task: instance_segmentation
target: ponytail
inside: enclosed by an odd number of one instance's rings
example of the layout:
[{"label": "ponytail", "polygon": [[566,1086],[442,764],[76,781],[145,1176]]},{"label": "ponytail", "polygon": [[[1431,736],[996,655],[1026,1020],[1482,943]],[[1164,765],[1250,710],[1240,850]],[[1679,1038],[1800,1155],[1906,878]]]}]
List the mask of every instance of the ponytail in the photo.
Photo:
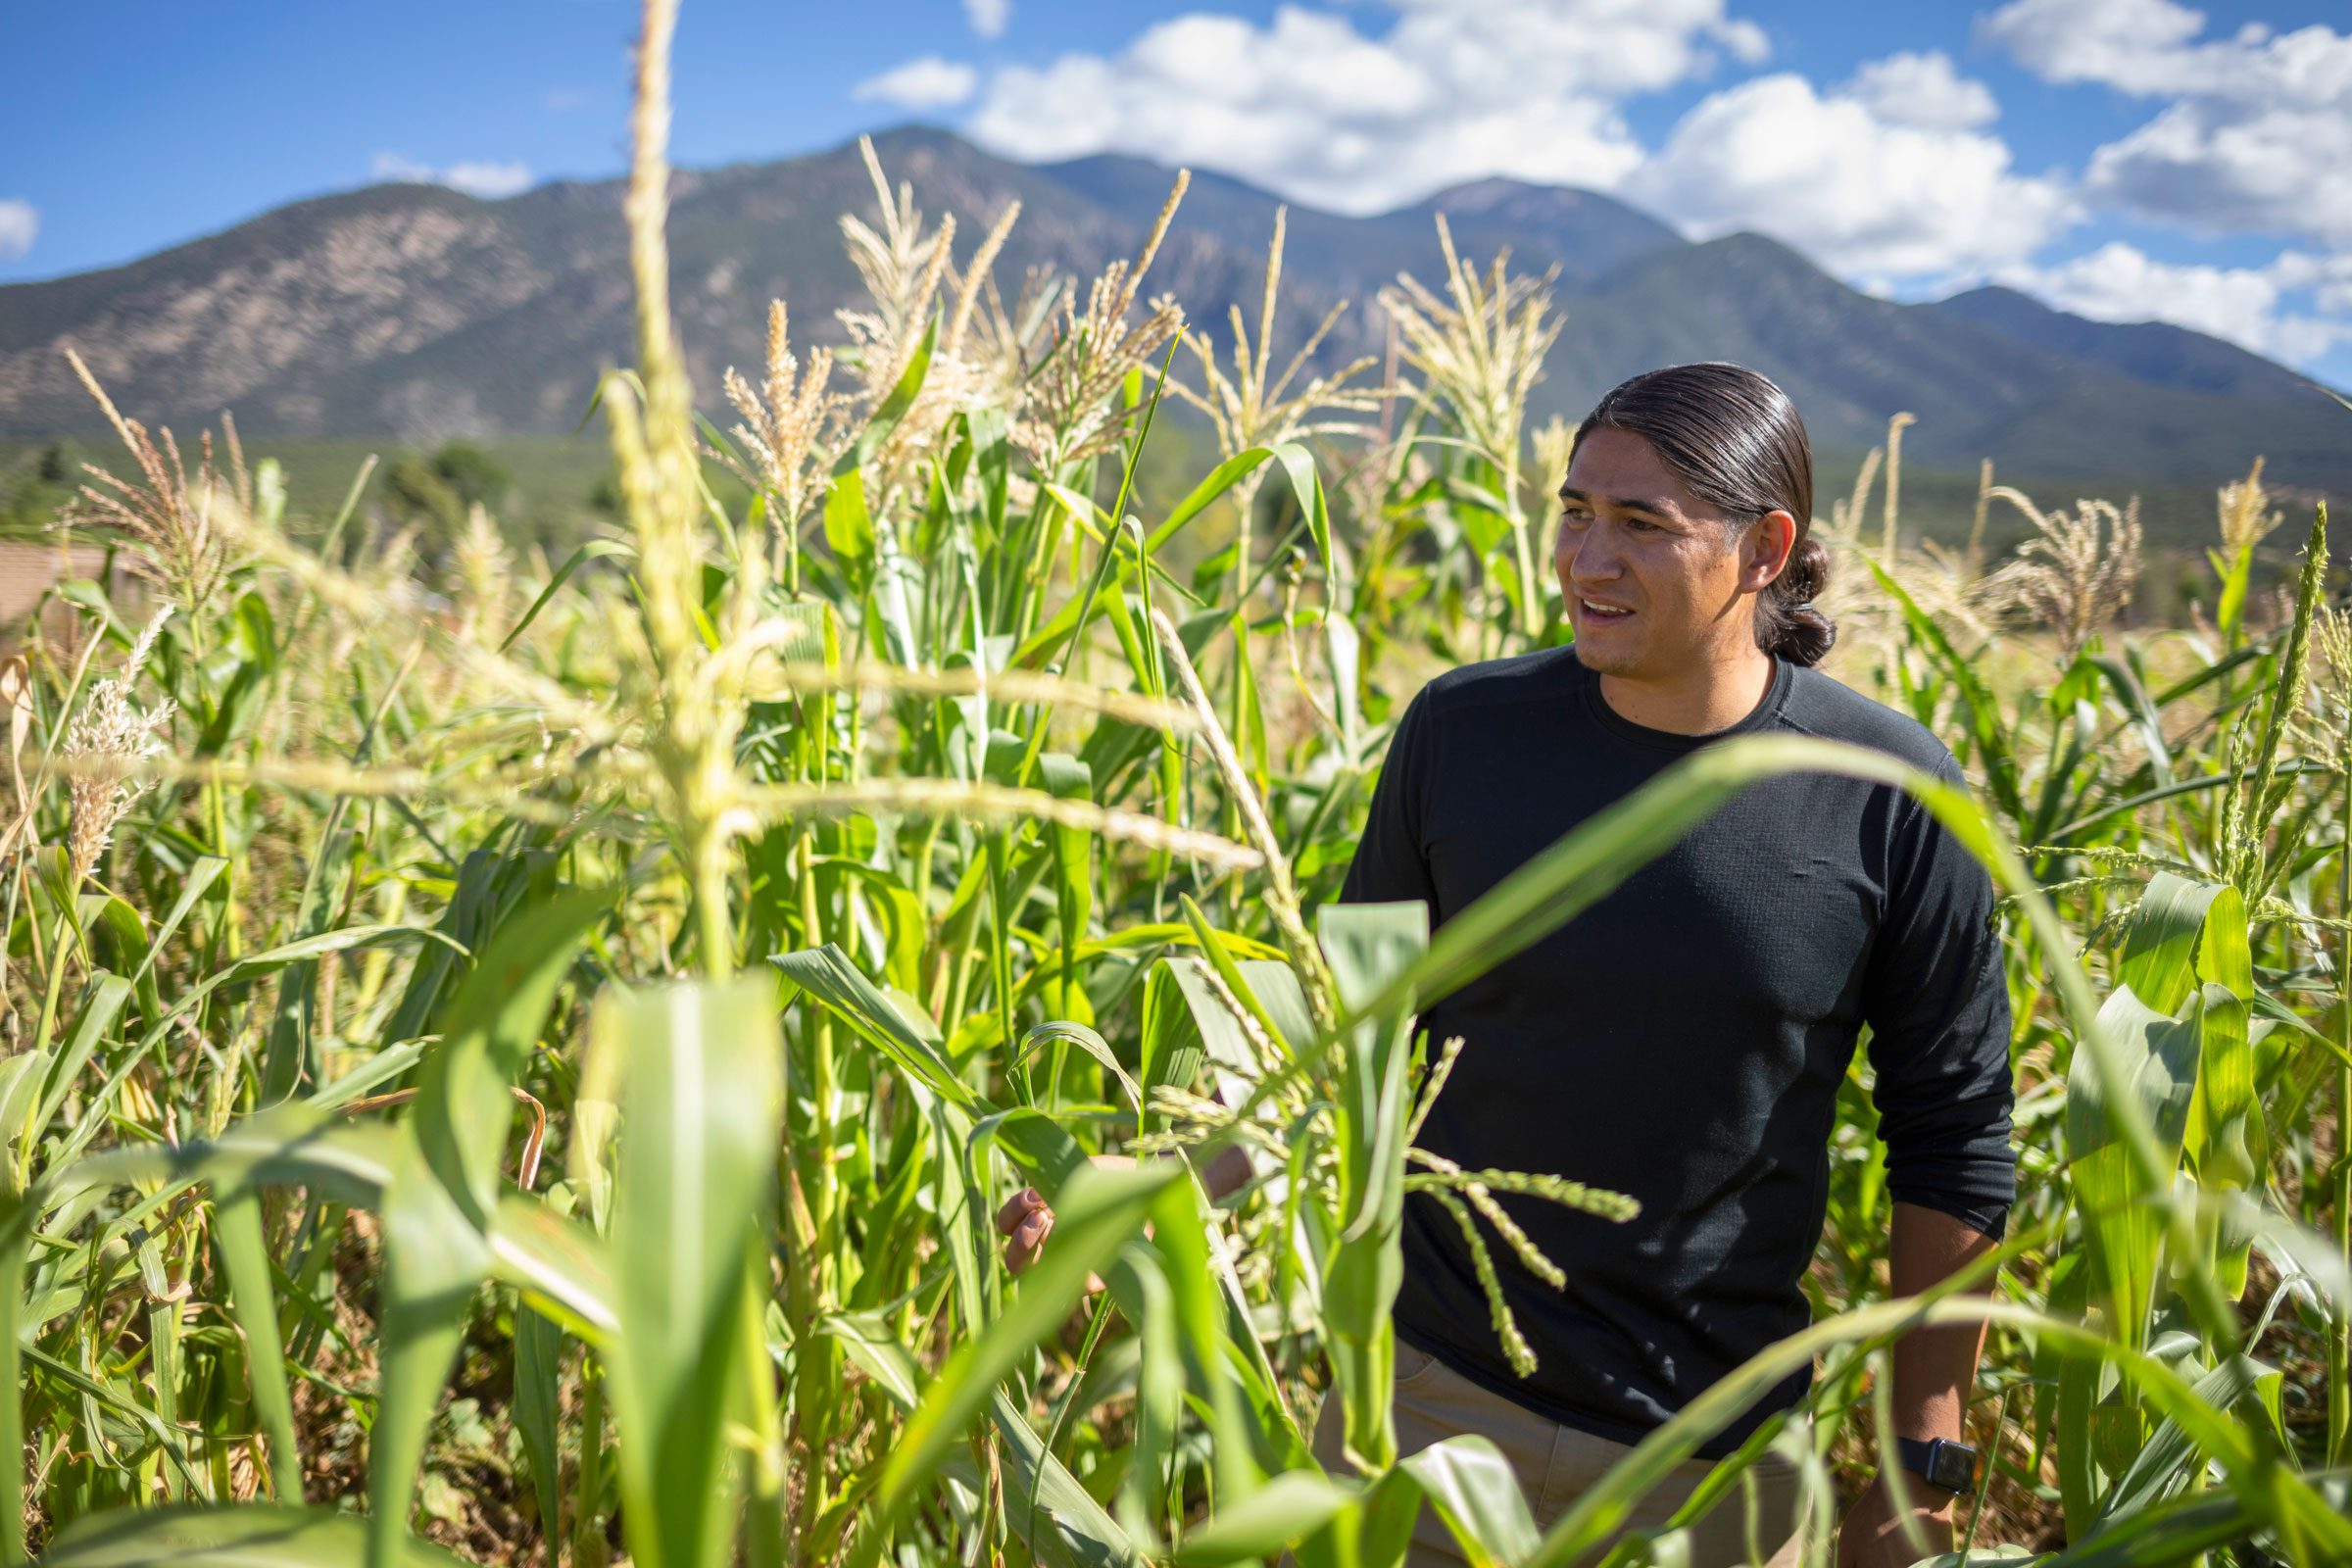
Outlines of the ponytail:
[{"label": "ponytail", "polygon": [[1820,541],[1800,536],[1791,550],[1782,573],[1759,595],[1754,631],[1759,647],[1771,655],[1805,666],[1817,665],[1836,644],[1838,627],[1812,601],[1826,590],[1829,578],[1829,555]]}]

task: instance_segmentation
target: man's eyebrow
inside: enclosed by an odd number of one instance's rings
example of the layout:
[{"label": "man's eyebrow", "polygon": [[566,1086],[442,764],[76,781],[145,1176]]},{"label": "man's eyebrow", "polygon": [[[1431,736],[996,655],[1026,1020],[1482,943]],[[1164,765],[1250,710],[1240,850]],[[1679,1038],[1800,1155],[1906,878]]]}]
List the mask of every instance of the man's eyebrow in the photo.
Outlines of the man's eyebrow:
[{"label": "man's eyebrow", "polygon": [[1664,517],[1672,517],[1680,514],[1680,509],[1673,501],[1663,498],[1622,497],[1607,496],[1596,498],[1585,491],[1563,484],[1557,493],[1558,499],[1564,503],[1574,501],[1590,504],[1596,499],[1621,510],[1645,513]]}]

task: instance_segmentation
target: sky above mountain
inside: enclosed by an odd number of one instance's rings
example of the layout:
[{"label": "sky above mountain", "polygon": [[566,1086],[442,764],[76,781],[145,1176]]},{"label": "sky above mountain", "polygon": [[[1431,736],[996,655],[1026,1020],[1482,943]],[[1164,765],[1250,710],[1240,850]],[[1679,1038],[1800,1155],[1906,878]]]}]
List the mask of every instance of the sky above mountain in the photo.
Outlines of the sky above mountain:
[{"label": "sky above mountain", "polygon": [[[777,159],[910,117],[952,126],[1004,156],[1049,161],[1112,150],[1232,173],[1314,206],[1368,214],[1490,173],[1607,190],[1702,238],[1745,228],[1775,234],[1857,285],[1912,300],[1994,280],[2102,320],[2167,319],[2225,337],[2352,386],[2352,36],[2343,0],[2251,0],[2192,8],[2168,0],[687,0],[680,33],[675,156],[688,166]],[[621,168],[626,46],[635,19],[627,0],[338,0],[337,5],[91,3],[70,7],[7,0],[0,14],[12,80],[0,108],[0,280],[50,276],[123,262],[301,197],[384,179],[430,179],[493,198],[552,177],[603,177]]]}]

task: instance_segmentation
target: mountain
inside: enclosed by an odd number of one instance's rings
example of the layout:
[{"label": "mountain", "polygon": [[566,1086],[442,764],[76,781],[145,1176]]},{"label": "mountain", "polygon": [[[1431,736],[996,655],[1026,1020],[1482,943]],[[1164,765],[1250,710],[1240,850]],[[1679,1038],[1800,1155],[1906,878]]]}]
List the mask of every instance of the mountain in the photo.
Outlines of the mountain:
[{"label": "mountain", "polygon": [[[1432,219],[1445,213],[1460,255],[1484,263],[1506,247],[1518,268],[1540,272],[1556,266],[1571,287],[1590,280],[1628,261],[1686,243],[1673,229],[1638,210],[1596,193],[1492,178],[1451,189],[1415,206],[1369,218],[1347,218],[1289,203],[1229,176],[1195,172],[1176,226],[1207,231],[1261,255],[1277,210],[1287,205],[1285,273],[1313,279],[1340,295],[1366,300],[1406,270],[1435,287],[1443,283],[1443,260]],[[1037,172],[1132,224],[1148,227],[1170,190],[1171,171],[1140,159],[1108,155],[1040,167]]]},{"label": "mountain", "polygon": [[2234,344],[2173,324],[2154,321],[2125,324],[2094,321],[2052,309],[2016,290],[1996,286],[1980,288],[1952,296],[1930,308],[1936,312],[2107,367],[2136,380],[2194,391],[2292,402],[2307,399],[2311,387],[2304,377]]},{"label": "mountain", "polygon": [[[1856,451],[1880,439],[1891,413],[1917,414],[1905,450],[1923,463],[1972,470],[1979,457],[2045,478],[2203,485],[2239,471],[2260,452],[2276,484],[2352,496],[2352,419],[2302,377],[2243,350],[2174,325],[2092,323],[1998,288],[1909,306],[1857,293],[1780,243],[1745,233],[1695,245],[1645,214],[1597,193],[1486,179],[1390,214],[1357,219],[1290,206],[1278,345],[1297,342],[1334,306],[1350,301],[1325,350],[1331,361],[1383,352],[1387,334],[1372,297],[1401,270],[1437,286],[1443,266],[1432,218],[1444,212],[1463,259],[1479,267],[1507,246],[1515,270],[1550,272],[1567,323],[1535,395],[1536,415],[1579,414],[1622,376],[1661,364],[1719,357],[1756,366],[1790,390],[1824,451]],[[422,446],[450,436],[569,430],[589,404],[598,375],[629,355],[630,304],[616,181],[557,183],[488,203],[434,186],[388,185],[293,204],[231,229],[109,270],[0,288],[0,437],[96,432],[98,417],[61,354],[75,345],[128,414],[191,426],[229,407],[251,433],[385,435]],[[724,367],[760,364],[768,300],[789,301],[796,341],[840,341],[834,312],[862,298],[837,224],[845,211],[873,216],[873,192],[855,145],[782,162],[679,173],[672,198],[673,295],[693,375],[710,404]],[[1147,161],[1109,156],[1035,168],[994,158],[947,131],[908,126],[875,138],[884,167],[932,218],[955,217],[960,257],[1011,200],[1023,210],[996,271],[1007,296],[1032,267],[1086,276],[1136,249],[1172,177]],[[1175,294],[1200,331],[1222,346],[1231,304],[1253,318],[1278,198],[1227,176],[1198,174],[1147,288]]]}]

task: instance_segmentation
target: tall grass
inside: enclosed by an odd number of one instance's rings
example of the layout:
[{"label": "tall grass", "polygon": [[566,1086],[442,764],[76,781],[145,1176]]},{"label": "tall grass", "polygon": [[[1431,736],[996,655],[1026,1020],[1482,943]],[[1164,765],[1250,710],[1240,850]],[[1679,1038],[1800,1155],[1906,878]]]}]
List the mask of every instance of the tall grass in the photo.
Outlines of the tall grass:
[{"label": "tall grass", "polygon": [[[2135,635],[2114,624],[2136,557],[2126,509],[2034,512],[2037,545],[1994,573],[1900,549],[1892,442],[1881,530],[1862,526],[1878,464],[1835,520],[1847,541],[1843,674],[1944,735],[1971,772],[1973,798],[1856,750],[1781,739],[1709,749],[1554,847],[1433,938],[1419,908],[1332,906],[1411,669],[1550,644],[1563,634],[1528,503],[1525,394],[1559,321],[1539,284],[1448,255],[1448,277],[1389,295],[1413,381],[1272,368],[1279,229],[1258,322],[1177,382],[1179,313],[1146,296],[1160,236],[1098,280],[1033,276],[1009,306],[989,270],[1013,214],[965,255],[873,166],[880,216],[844,224],[873,297],[840,355],[794,351],[779,304],[758,380],[730,378],[735,432],[697,421],[663,293],[669,5],[647,3],[626,209],[640,318],[636,365],[602,388],[626,522],[532,586],[481,525],[445,596],[422,593],[404,538],[295,549],[274,465],[202,461],[118,417],[140,471],[68,517],[143,564],[153,611],[64,584],[89,637],[74,659],[37,640],[0,675],[11,744],[0,1166],[0,1559],[58,1563],[493,1561],[808,1564],[1395,1564],[1425,1497],[1479,1563],[1675,1562],[1695,1517],[1744,1502],[1739,1472],[1773,1451],[1800,1467],[1810,1561],[1879,1450],[1864,1409],[1890,1339],[1925,1322],[1993,1325],[1969,1430],[1992,1460],[1966,1516],[1972,1550],[2097,1562],[2344,1560],[2352,1401],[2347,920],[2352,918],[2352,653],[2315,518],[2291,600],[2270,615],[2246,587],[2270,516],[2257,474],[2226,493],[2213,628]],[[1709,1390],[1544,1532],[1479,1441],[1399,1458],[1389,1413],[1402,1200],[1430,1193],[1461,1222],[1486,1269],[1550,1270],[1510,1216],[1539,1201],[1623,1218],[1631,1201],[1558,1173],[1465,1172],[1412,1146],[1458,1045],[1420,1039],[1414,1010],[1557,927],[1742,787],[1804,768],[1851,772],[1916,794],[2001,881],[2020,1091],[2021,1202],[1993,1267],[1915,1301],[1885,1298],[1886,1177],[1862,1062],[1844,1085],[1812,1326]],[[1678,1462],[1807,1362],[1819,1369],[1801,1419],[1768,1423],[1662,1531],[1621,1535],[1632,1506]],[[1165,391],[1213,416],[1224,459],[1173,509],[1144,515],[1131,478]],[[1059,1216],[1043,1263],[1008,1279],[991,1220],[1008,1192],[1034,1184]],[[1326,1475],[1305,1443],[1318,1399],[1341,1400],[1350,1472]],[[1181,534],[1222,530],[1187,581],[1169,570]],[[1249,1162],[1241,1191],[1215,1200],[1201,1174],[1219,1156]],[[723,466],[753,492],[730,512],[705,480]],[[1497,1294],[1493,1332],[1530,1360]]]}]

